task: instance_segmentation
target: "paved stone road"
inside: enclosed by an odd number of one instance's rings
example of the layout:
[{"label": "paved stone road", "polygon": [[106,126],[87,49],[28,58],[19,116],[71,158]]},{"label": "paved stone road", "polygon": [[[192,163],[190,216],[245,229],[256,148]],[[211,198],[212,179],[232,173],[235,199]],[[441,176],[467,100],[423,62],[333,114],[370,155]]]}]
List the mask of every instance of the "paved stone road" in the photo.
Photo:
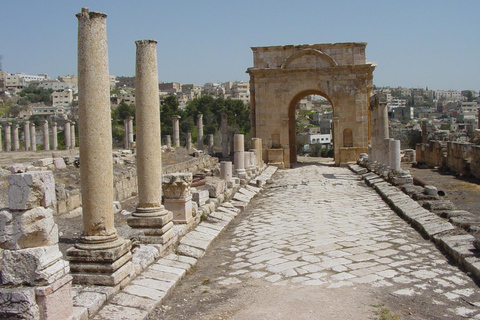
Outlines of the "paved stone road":
[{"label": "paved stone road", "polygon": [[[230,287],[245,291],[250,286],[273,288],[268,292],[277,294],[273,302],[264,296],[252,299],[265,300],[265,304],[249,302],[229,313],[228,319],[373,319],[378,302],[390,312],[398,314],[403,319],[460,319],[467,318],[480,319],[480,290],[470,278],[447,260],[430,241],[424,239],[382,201],[376,192],[360,181],[359,177],[345,168],[314,164],[277,172],[276,183],[259,196],[240,218],[228,241],[217,244],[226,252],[220,259],[218,268],[209,282],[227,293]],[[294,315],[283,309],[287,296],[301,295],[301,290],[308,288],[308,295],[317,295],[323,302],[336,304],[337,312],[306,316],[299,309]],[[183,294],[178,287],[171,300],[164,301],[170,310],[162,313],[165,319],[174,319],[186,305],[179,305],[177,294]],[[221,319],[211,315],[220,314],[226,307],[219,304],[211,306],[208,319]],[[361,301],[364,307],[358,314],[346,314],[343,309],[354,308],[355,301]],[[322,312],[322,307],[316,306],[314,312]],[[158,309],[153,319],[163,312]],[[262,313],[262,306],[270,310]],[[183,283],[188,286],[188,276]],[[194,316],[189,319],[204,319]],[[328,299],[335,296],[333,303]],[[209,253],[202,259],[208,259]]]}]

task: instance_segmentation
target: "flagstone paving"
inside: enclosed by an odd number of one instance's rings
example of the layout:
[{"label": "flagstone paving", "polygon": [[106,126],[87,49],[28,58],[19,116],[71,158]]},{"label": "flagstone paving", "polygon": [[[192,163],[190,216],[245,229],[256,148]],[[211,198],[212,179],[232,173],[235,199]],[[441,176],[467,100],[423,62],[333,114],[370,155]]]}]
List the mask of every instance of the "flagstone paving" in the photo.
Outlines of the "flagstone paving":
[{"label": "flagstone paving", "polygon": [[[480,319],[480,290],[470,277],[449,262],[433,243],[422,238],[410,225],[400,218],[385,204],[377,193],[362,182],[359,177],[345,168],[311,164],[278,172],[274,177],[276,182],[255,199],[239,219],[229,235],[225,235],[202,259],[208,260],[210,255],[216,255],[217,269],[204,287],[209,286],[221,296],[221,291],[228,292],[229,287],[241,290],[254,284],[278,289],[280,293],[287,288],[290,296],[303,288],[309,288],[309,293],[325,296],[348,292],[353,293],[358,287],[358,295],[367,292],[403,319],[460,319],[467,318]],[[172,297],[164,302],[169,310],[158,308],[150,318],[161,315],[166,320],[187,312],[185,308],[195,308],[194,303],[178,305],[178,294],[185,294],[178,287]],[[245,306],[243,311],[232,311],[226,319],[247,319],[246,313],[248,308],[261,308],[261,304],[250,303],[250,307]],[[212,305],[208,312],[209,316],[225,312],[226,306],[218,303]],[[318,315],[289,317],[293,319],[320,319]],[[263,314],[262,319],[287,318],[286,314],[271,316]],[[350,319],[373,319],[363,314]],[[280,311],[282,302],[281,295],[277,301]],[[204,319],[198,313],[192,319]],[[184,286],[188,286],[188,276],[184,281]],[[339,308],[350,308],[341,303]],[[338,319],[330,315],[327,319]],[[208,272],[201,277],[208,278]],[[182,297],[189,300],[196,298]]]}]

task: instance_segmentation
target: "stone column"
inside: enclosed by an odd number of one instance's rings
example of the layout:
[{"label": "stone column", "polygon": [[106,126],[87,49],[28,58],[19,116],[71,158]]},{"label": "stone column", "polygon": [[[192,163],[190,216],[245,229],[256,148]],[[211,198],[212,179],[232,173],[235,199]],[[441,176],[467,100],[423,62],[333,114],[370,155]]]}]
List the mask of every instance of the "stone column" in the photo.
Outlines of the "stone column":
[{"label": "stone column", "polygon": [[57,124],[56,121],[53,120],[51,123],[52,135],[52,149],[56,151],[58,148],[57,128]]},{"label": "stone column", "polygon": [[172,223],[172,213],[162,205],[162,165],[160,115],[158,88],[158,79],[156,46],[157,42],[153,40],[141,40],[136,42],[136,105],[137,139],[136,143],[137,153],[138,201],[136,210],[128,220],[128,224],[132,227],[141,230],[143,234],[142,241],[148,243],[155,243],[166,244],[173,236]]},{"label": "stone column", "polygon": [[64,136],[65,150],[67,150],[71,149],[71,140],[70,131],[71,127],[70,122],[69,120],[66,120],[64,126]]},{"label": "stone column", "polygon": [[238,177],[242,179],[246,178],[245,161],[244,140],[244,135],[242,134],[235,134],[234,137],[234,165],[235,173]]},{"label": "stone column", "polygon": [[214,152],[214,136],[213,134],[209,134],[207,138],[208,138],[208,152],[209,154],[213,154]]},{"label": "stone column", "polygon": [[19,125],[17,124],[15,124],[12,126],[13,130],[13,151],[18,151],[19,149],[19,135],[18,131]]},{"label": "stone column", "polygon": [[252,171],[251,156],[250,152],[248,151],[244,151],[244,166],[247,173],[247,175],[251,177],[253,173]]},{"label": "stone column", "polygon": [[43,137],[43,149],[46,150],[50,150],[49,133],[49,128],[47,119],[42,121]]},{"label": "stone column", "polygon": [[131,261],[131,242],[119,237],[114,226],[113,195],[112,136],[111,130],[110,89],[106,29],[106,14],[95,12],[89,12],[88,8],[82,8],[82,12],[76,15],[78,19],[78,104],[80,157],[81,161],[80,172],[84,231],[78,242],[67,251],[73,278],[76,283],[116,286],[130,275],[133,265]]},{"label": "stone column", "polygon": [[75,124],[72,120],[70,128],[71,148],[72,149],[74,149],[76,144],[75,133]]},{"label": "stone column", "polygon": [[5,152],[8,152],[12,150],[11,135],[11,123],[5,123],[4,126],[5,144]]},{"label": "stone column", "polygon": [[263,154],[262,139],[260,138],[252,138],[252,149],[256,150],[256,165],[261,169],[263,166],[263,157],[262,152]]},{"label": "stone column", "polygon": [[167,149],[168,148],[170,149],[172,145],[171,136],[172,135],[166,135],[165,137]]},{"label": "stone column", "polygon": [[129,148],[133,148],[134,144],[134,138],[133,121],[133,117],[129,116],[127,117],[128,123],[128,140]]},{"label": "stone column", "polygon": [[29,121],[25,121],[24,124],[24,145],[25,151],[27,151],[31,150],[30,135],[30,123]]},{"label": "stone column", "polygon": [[187,152],[191,152],[190,151],[192,148],[192,139],[191,132],[187,132],[186,137],[186,148]]},{"label": "stone column", "polygon": [[197,117],[197,149],[203,151],[204,146],[203,141],[203,114],[198,114]]},{"label": "stone column", "polygon": [[30,135],[31,149],[32,151],[36,151],[36,129],[35,124],[36,123],[32,122],[30,124]]},{"label": "stone column", "polygon": [[401,167],[401,151],[400,140],[396,140],[392,139],[389,142],[389,165],[392,171],[399,171]]},{"label": "stone column", "polygon": [[228,147],[228,121],[227,114],[223,113],[222,115],[221,122],[222,143],[222,157],[225,158],[229,156]]},{"label": "stone column", "polygon": [[126,119],[124,119],[124,147],[125,149],[129,149],[129,137],[128,128],[129,130],[128,124],[128,120]]},{"label": "stone column", "polygon": [[173,136],[173,146],[176,147],[180,147],[180,137],[179,120],[181,117],[177,115],[173,115],[172,118]]},{"label": "stone column", "polygon": [[232,180],[232,162],[230,161],[221,161],[220,164],[220,177],[221,179],[226,181],[227,183]]}]

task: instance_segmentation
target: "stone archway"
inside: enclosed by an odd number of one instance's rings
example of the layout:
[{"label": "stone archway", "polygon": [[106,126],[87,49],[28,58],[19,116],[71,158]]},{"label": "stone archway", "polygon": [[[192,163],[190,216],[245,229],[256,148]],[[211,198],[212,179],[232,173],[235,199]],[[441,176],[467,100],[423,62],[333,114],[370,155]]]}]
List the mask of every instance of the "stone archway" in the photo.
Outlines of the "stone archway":
[{"label": "stone archway", "polygon": [[[331,102],[334,111],[333,120],[333,133],[335,164],[342,165],[356,161],[360,153],[367,152],[370,135],[368,102],[373,85],[373,72],[375,64],[366,62],[365,53],[366,43],[339,43],[292,46],[253,47],[254,67],[247,70],[250,75],[251,117],[251,131],[252,137],[262,138],[265,159],[282,167],[289,168],[291,163],[296,162],[296,148],[292,144],[295,140],[295,105],[298,100],[309,94],[320,94]],[[345,129],[351,129],[351,141],[347,147],[343,145]]]}]

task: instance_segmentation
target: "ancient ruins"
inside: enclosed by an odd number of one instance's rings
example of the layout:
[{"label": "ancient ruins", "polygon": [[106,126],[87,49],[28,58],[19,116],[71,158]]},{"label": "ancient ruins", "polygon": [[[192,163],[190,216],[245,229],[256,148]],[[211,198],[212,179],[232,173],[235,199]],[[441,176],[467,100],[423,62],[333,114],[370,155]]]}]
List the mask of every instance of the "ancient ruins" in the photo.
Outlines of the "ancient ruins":
[{"label": "ancient ruins", "polygon": [[[477,144],[425,141],[414,150],[402,151],[400,141],[390,138],[385,96],[371,95],[375,65],[365,60],[366,43],[347,43],[265,47],[254,47],[254,67],[249,69],[251,88],[251,141],[242,133],[229,134],[227,114],[221,116],[221,149],[216,154],[214,135],[209,133],[204,146],[203,115],[199,113],[196,120],[197,144],[192,144],[192,132],[186,132],[185,148],[181,146],[180,115],[172,116],[172,131],[161,145],[160,116],[158,86],[157,44],[155,40],[136,40],[136,88],[135,132],[132,116],[124,120],[124,150],[113,150],[110,106],[106,14],[83,9],[78,15],[78,59],[79,119],[77,124],[67,121],[61,124],[44,120],[38,129],[33,122],[25,121],[22,126],[6,123],[0,131],[4,136],[3,152],[20,152],[20,141],[24,142],[24,152],[51,151],[51,156],[35,161],[32,165],[14,164],[8,166],[8,205],[0,211],[0,319],[111,319],[125,307],[142,320],[175,286],[205,253],[211,243],[265,185],[273,183],[272,176],[278,168],[289,168],[297,161],[295,129],[295,106],[305,95],[318,94],[330,101],[334,109],[333,127],[335,166],[348,165],[371,186],[375,186],[383,198],[402,216],[448,252],[473,276],[480,280],[480,261],[475,255],[461,256],[459,252],[480,247],[469,229],[453,240],[447,232],[464,227],[464,220],[444,220],[459,215],[451,203],[442,199],[434,186],[413,186],[413,176],[401,167],[402,158],[435,166],[444,166],[461,174],[471,174],[480,179],[480,151],[478,130]],[[60,236],[56,218],[76,214],[82,217],[83,230],[63,255],[59,245]],[[80,188],[74,187],[75,174],[69,174],[70,184],[55,180],[55,173],[69,167],[79,168]],[[182,152],[195,156],[186,161],[165,166],[161,163],[165,155]],[[136,201],[134,212],[122,212],[122,201]],[[115,219],[120,213],[128,216],[120,232]],[[60,153],[57,132],[64,130],[64,151]],[[41,129],[43,145],[40,150],[37,145],[36,132]],[[128,165],[114,171],[114,165]],[[424,201],[422,207],[411,199]]]}]

